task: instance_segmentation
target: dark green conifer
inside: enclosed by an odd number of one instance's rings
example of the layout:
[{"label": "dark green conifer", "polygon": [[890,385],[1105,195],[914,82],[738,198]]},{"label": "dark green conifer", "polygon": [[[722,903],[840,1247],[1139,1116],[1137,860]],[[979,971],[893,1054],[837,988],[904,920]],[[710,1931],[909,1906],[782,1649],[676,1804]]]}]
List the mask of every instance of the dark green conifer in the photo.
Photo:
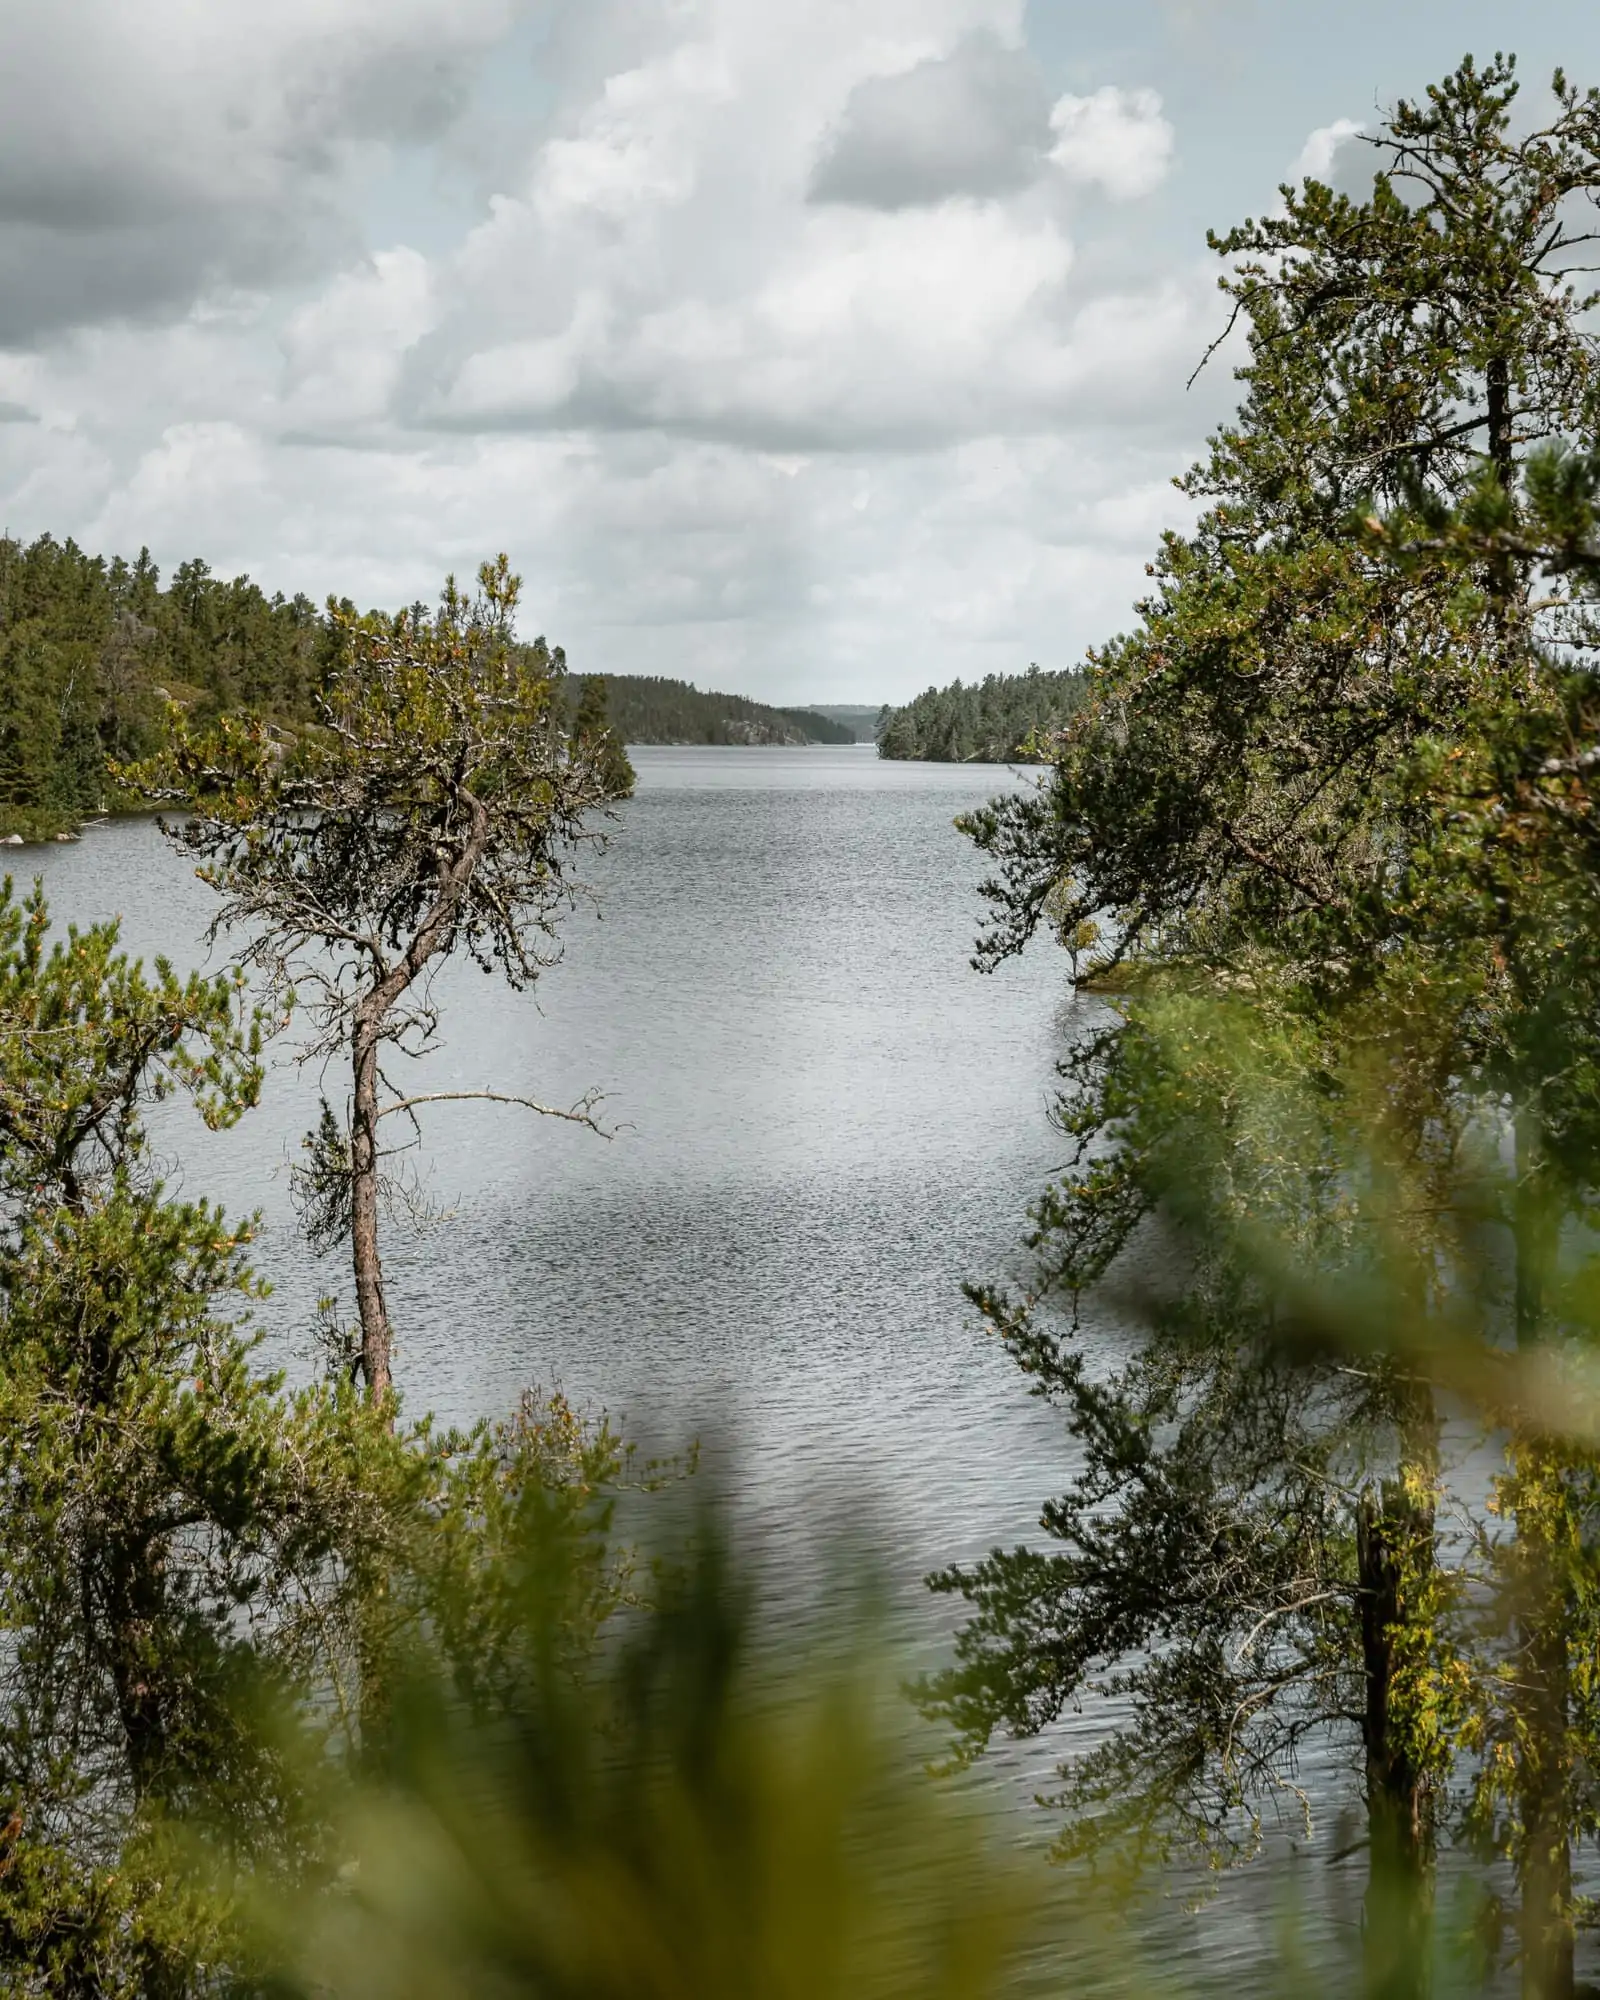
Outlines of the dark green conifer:
[{"label": "dark green conifer", "polygon": [[636,781],[636,774],[624,746],[609,723],[607,685],[604,675],[590,675],[583,678],[571,734],[574,751],[585,754],[595,762],[609,796],[619,799],[632,796]]},{"label": "dark green conifer", "polygon": [[[1206,508],[1193,532],[1165,538],[1137,628],[1093,658],[1086,705],[1056,744],[1049,783],[973,814],[968,829],[998,864],[988,962],[1020,947],[1044,915],[1061,935],[1098,921],[1102,943],[1090,981],[1134,994],[1078,1048],[1065,1115],[1085,1151],[1037,1212],[1042,1289],[1076,1293],[1114,1267],[1154,1208],[1196,1216],[1189,1309],[1157,1328],[1148,1354],[1109,1380],[1091,1379],[1076,1341],[1041,1328],[1038,1304],[980,1295],[999,1333],[1092,1444],[1089,1471],[1045,1516],[1069,1554],[1007,1557],[948,1581],[976,1604],[965,1671],[943,1691],[979,1736],[1001,1719],[1036,1727],[1101,1671],[1132,1673],[1141,1717],[1108,1755],[1160,1818],[1178,1808],[1171,1784],[1241,1809],[1289,1776],[1302,1650],[1333,1613],[1346,1661],[1375,1700],[1341,1705],[1368,1802],[1373,1849],[1424,1881],[1454,1725],[1428,1660],[1451,1635],[1432,1541],[1439,1458],[1430,1396],[1400,1365],[1380,1401],[1353,1413],[1326,1369],[1309,1368],[1282,1434],[1296,1464],[1343,1468],[1324,1492],[1319,1562],[1279,1585],[1263,1521],[1287,1522],[1273,1465],[1251,1451],[1266,1379],[1239,1375],[1230,1338],[1270,1335],[1278,1306],[1248,1275],[1264,1235],[1283,1234],[1331,1276],[1353,1274],[1373,1247],[1338,1233],[1353,1151],[1332,1141],[1359,1109],[1417,1189],[1392,1215],[1412,1233],[1418,1287],[1393,1330],[1426,1311],[1431,1242],[1452,1209],[1450,1174],[1475,1119],[1512,1100],[1519,1108],[1518,1322],[1533,1331],[1535,1276],[1549,1250],[1534,1220],[1582,1194],[1600,1156],[1591,1104],[1593,994],[1600,993],[1594,902],[1571,867],[1512,874],[1505,813],[1509,730],[1554,736],[1572,707],[1551,649],[1540,552],[1510,536],[1466,569],[1439,538],[1412,537],[1409,561],[1393,562],[1371,532],[1387,507],[1518,511],[1526,456],[1544,439],[1596,435],[1600,380],[1577,272],[1600,179],[1600,99],[1556,77],[1548,122],[1514,130],[1512,63],[1469,61],[1376,134],[1370,195],[1285,187],[1281,212],[1214,240],[1248,349],[1243,407],[1184,485]],[[1521,1877],[1524,1987],[1542,2000],[1571,1990],[1569,1832],[1583,1822],[1564,1665],[1590,1644],[1569,1586],[1537,1559],[1552,1594],[1517,1608],[1534,1672],[1507,1753],[1514,1807],[1498,1824]],[[1131,1531],[1146,1515],[1180,1557],[1198,1477],[1206,1508],[1247,1509],[1265,1570],[1122,1627],[1097,1622],[1083,1567],[1138,1605],[1150,1556]],[[1219,1695],[1258,1652],[1256,1617],[1275,1650],[1241,1713],[1272,1754],[1252,1765],[1236,1731],[1194,1743],[1143,1648],[1204,1665]],[[1245,1082],[1285,1063],[1320,1115],[1254,1179]],[[1247,998],[1246,1059],[1219,1072],[1170,1009],[1238,1007]],[[1537,1479],[1515,1479],[1525,1534],[1545,1536],[1564,1487],[1536,1445]],[[1182,1470],[1188,1499],[1164,1516],[1159,1492]],[[1184,1698],[1195,1718],[1214,1712],[1191,1681]],[[1244,1248],[1238,1272],[1204,1246]]]}]

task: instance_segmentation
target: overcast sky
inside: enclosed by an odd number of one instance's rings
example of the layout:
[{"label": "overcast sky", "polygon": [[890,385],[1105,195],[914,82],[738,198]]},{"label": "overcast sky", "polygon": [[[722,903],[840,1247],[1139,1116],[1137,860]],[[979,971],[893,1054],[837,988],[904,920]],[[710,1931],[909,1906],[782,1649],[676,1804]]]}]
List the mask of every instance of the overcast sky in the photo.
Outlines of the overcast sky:
[{"label": "overcast sky", "polygon": [[1267,208],[1286,175],[1358,156],[1347,134],[1388,102],[1514,35],[1530,99],[1559,60],[1583,84],[1600,81],[1600,11],[1577,0],[1100,0],[139,0],[0,0],[0,526],[249,573],[268,587],[399,604],[504,547],[527,579],[527,626],[565,644],[576,668],[675,675],[767,698],[872,701],[1033,661],[1062,666],[1125,624],[1156,534],[1183,515],[1170,483],[1232,396],[1226,365],[1184,384],[1222,316],[1203,230]]}]

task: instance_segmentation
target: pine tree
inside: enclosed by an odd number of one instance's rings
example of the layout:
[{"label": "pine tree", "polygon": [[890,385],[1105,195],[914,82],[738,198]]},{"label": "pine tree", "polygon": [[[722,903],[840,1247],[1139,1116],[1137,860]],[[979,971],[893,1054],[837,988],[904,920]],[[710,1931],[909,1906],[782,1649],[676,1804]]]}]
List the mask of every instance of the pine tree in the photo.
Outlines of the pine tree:
[{"label": "pine tree", "polygon": [[558,1398],[526,1398],[511,1419],[462,1437],[396,1429],[340,1375],[291,1391],[261,1362],[252,1318],[266,1295],[247,1265],[250,1224],[169,1195],[157,1179],[145,1129],[150,1105],[186,1096],[208,1125],[230,1125],[253,1104],[262,1080],[260,1025],[236,976],[181,979],[165,964],[149,973],[119,951],[114,923],[52,939],[42,895],[22,899],[0,888],[0,1554],[0,1980],[7,1992],[175,2000],[178,1995],[262,1989],[258,1921],[265,1898],[321,1887],[335,1867],[330,1807],[356,1768],[375,1771],[388,1692],[423,1636],[465,1710],[489,1722],[531,1668],[522,1645],[530,1554],[560,1555],[564,1580],[554,1656],[574,1668],[625,1595],[626,1567],[610,1536],[614,1495],[627,1479],[627,1452],[607,1426],[584,1423]]},{"label": "pine tree", "polygon": [[636,774],[624,746],[610,725],[607,684],[603,675],[589,675],[582,680],[579,701],[571,732],[573,755],[586,757],[595,762],[609,797],[619,799],[632,796],[636,781]]},{"label": "pine tree", "polygon": [[190,814],[168,831],[223,899],[216,927],[244,930],[240,959],[263,972],[284,1001],[297,992],[310,1012],[319,1047],[349,1059],[351,1087],[347,1118],[328,1108],[309,1144],[308,1190],[323,1234],[348,1240],[361,1333],[354,1361],[376,1405],[392,1393],[392,1335],[378,1243],[388,1181],[381,1123],[445,1096],[490,1098],[595,1128],[592,1098],[558,1110],[512,1088],[403,1096],[383,1079],[385,1049],[419,1053],[435,1039],[438,1019],[424,997],[430,970],[457,951],[520,990],[557,956],[556,917],[573,896],[566,866],[614,795],[603,761],[608,738],[566,741],[563,658],[542,644],[519,648],[511,636],[519,586],[503,556],[480,570],[478,592],[469,599],[449,579],[436,614],[423,607],[358,619],[330,604],[339,647],[320,706],[320,721],[290,757],[268,731],[224,719],[219,730],[183,735],[146,783],[165,786]]},{"label": "pine tree", "polygon": [[[1469,569],[1415,538],[1408,563],[1388,561],[1365,525],[1388,507],[1513,507],[1527,453],[1543,439],[1595,435],[1600,379],[1571,272],[1586,236],[1574,202],[1600,190],[1600,100],[1556,78],[1549,124],[1513,137],[1514,67],[1498,58],[1480,71],[1469,59],[1419,105],[1400,104],[1374,142],[1379,172],[1365,201],[1315,183],[1284,189],[1282,213],[1214,239],[1249,346],[1243,408],[1184,484],[1207,508],[1194,532],[1165,540],[1138,629],[1094,658],[1087,706],[1058,744],[1048,785],[972,815],[968,829],[999,864],[988,963],[1023,944],[1044,913],[1063,934],[1100,922],[1099,982],[1134,981],[1150,995],[1078,1051],[1067,1113],[1089,1150],[1038,1212],[1041,1282],[1074,1291],[1124,1258],[1140,1220],[1173,1197],[1172,1140],[1219,1120],[1230,1142],[1177,1149],[1213,1177],[1212,1192],[1189,1198],[1219,1243],[1239,1192],[1232,1101],[1207,1094],[1161,1053],[1157,1010],[1200,996],[1252,995],[1254,1057],[1302,1041],[1307,1095],[1333,1133],[1365,1095],[1394,1158],[1448,1168],[1475,1115],[1511,1094],[1521,1107],[1520,1319],[1527,1335],[1542,1246],[1533,1225],[1559,1191],[1554,1159],[1600,1160],[1585,1105],[1589,1031],[1561,995],[1591,991],[1593,949],[1579,904],[1513,886],[1465,850],[1482,830],[1468,778],[1505,738],[1510,715],[1549,729],[1567,705],[1539,633],[1540,561],[1507,540]],[[1328,1582],[1349,1595],[1342,1641],[1380,1707],[1364,1704],[1365,1780],[1375,1857],[1399,1838],[1413,1872],[1427,1870],[1429,1761],[1395,1747],[1438,1740],[1426,1671],[1441,1584],[1431,1552],[1437,1454],[1430,1398],[1401,1371],[1383,1421],[1328,1431],[1347,1465],[1347,1503]],[[1513,1848],[1522,1882],[1524,1986],[1539,1996],[1569,1990],[1571,1909],[1562,1859],[1568,1821],[1541,1752],[1527,1757]],[[1005,1684],[1079,1628],[1078,1586],[1018,1560],[954,1582],[979,1604],[975,1664]],[[1090,1382],[1077,1350],[1038,1333],[1036,1312],[989,1299],[993,1319],[1018,1356],[1084,1425],[1102,1400],[1139,1425],[1143,1381]],[[1558,1602],[1526,1610],[1555,1676],[1518,1740],[1549,1748],[1564,1737],[1558,1681],[1574,1632]],[[1293,1211],[1336,1219],[1343,1182],[1310,1130]],[[1185,1391],[1215,1429],[1253,1421],[1242,1389],[1211,1402],[1214,1371]],[[1245,1214],[1278,1226],[1284,1190],[1245,1187]],[[1067,1672],[1023,1716],[1037,1723],[1082,1682]],[[1314,1373],[1306,1407],[1320,1428],[1338,1409]],[[1317,1253],[1337,1270],[1360,1248],[1333,1242]],[[1415,1205],[1419,1269],[1433,1211]],[[1046,1513],[1051,1526],[1082,1520],[1076,1500]],[[1097,1139],[1143,1137],[1105,1156]]]}]

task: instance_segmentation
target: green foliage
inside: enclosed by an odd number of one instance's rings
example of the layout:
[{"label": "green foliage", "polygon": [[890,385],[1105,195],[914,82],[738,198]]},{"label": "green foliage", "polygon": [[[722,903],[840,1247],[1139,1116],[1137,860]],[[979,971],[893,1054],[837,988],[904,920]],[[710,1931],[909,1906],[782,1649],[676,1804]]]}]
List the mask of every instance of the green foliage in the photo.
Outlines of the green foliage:
[{"label": "green foliage", "polygon": [[47,835],[117,800],[106,766],[147,756],[162,738],[167,700],[174,699],[206,716],[228,711],[258,714],[290,726],[306,721],[328,661],[329,629],[308,598],[268,597],[244,576],[223,583],[198,560],[181,565],[165,590],[146,550],[133,562],[87,555],[74,544],[45,536],[28,546],[0,538],[0,834]]},{"label": "green foliage", "polygon": [[449,583],[436,616],[422,609],[337,619],[339,651],[319,707],[319,724],[288,757],[265,729],[228,721],[216,732],[182,736],[152,776],[170,776],[201,817],[173,831],[175,840],[205,861],[205,876],[227,898],[221,922],[279,917],[281,934],[249,946],[248,961],[276,973],[304,933],[300,914],[326,911],[329,942],[350,939],[354,964],[383,963],[405,947],[438,900],[442,850],[473,859],[446,917],[445,948],[463,947],[487,969],[497,964],[517,982],[534,978],[543,960],[545,924],[524,917],[524,903],[543,916],[565,899],[555,856],[582,833],[581,814],[605,796],[584,744],[570,757],[558,707],[559,666],[547,649],[513,647],[511,625],[518,585],[501,560],[484,570],[482,594],[469,600]]},{"label": "green foliage", "polygon": [[571,731],[571,741],[576,754],[588,753],[597,761],[609,796],[621,799],[632,795],[637,777],[620,737],[611,729],[608,719],[608,697],[605,677],[592,675],[584,678]]},{"label": "green foliage", "polygon": [[[827,1652],[803,1672],[781,1667],[745,1576],[731,1567],[722,1524],[708,1520],[648,1606],[627,1618],[581,1676],[564,1670],[568,1579],[564,1560],[541,1546],[517,1609],[518,1669],[488,1713],[457,1701],[453,1676],[423,1649],[394,1708],[388,1771],[358,1800],[348,1828],[355,1862],[337,1893],[291,1912],[288,1927],[303,1992],[341,1996],[561,1994],[571,2000],[863,1996],[972,1996],[1014,1991],[1019,1949],[1038,1915],[1038,1886],[988,1844],[982,1823],[927,1788],[887,1707],[881,1674],[834,1614]],[[1093,1963],[1092,1925],[1083,1924],[1077,1966]]]},{"label": "green foliage", "polygon": [[[1285,188],[1282,213],[1214,240],[1248,344],[1242,409],[1183,484],[1206,508],[1192,533],[1165,538],[1136,630],[1093,656],[1084,706],[1057,739],[1041,785],[970,816],[966,827],[998,864],[985,964],[1021,947],[1041,919],[1080,948],[1098,928],[1089,983],[1128,989],[1117,1016],[1079,1041],[1061,1114],[1081,1151],[1036,1212],[1034,1297],[976,1294],[992,1324],[1085,1442],[1086,1472],[1044,1516],[1063,1553],[1004,1557],[944,1581],[977,1607],[958,1673],[934,1692],[975,1743],[999,1723],[1034,1729],[1102,1679],[1131,1698],[1133,1722],[1069,1779],[1070,1847],[1107,1832],[1231,1853],[1261,1802],[1292,1783],[1297,1730],[1314,1718],[1346,1733],[1368,1808],[1374,1879],[1395,1859],[1423,1885],[1463,1747],[1497,1742],[1516,1814],[1494,1820],[1519,1877],[1528,1991],[1570,1991],[1570,1839],[1589,1823],[1577,1806],[1577,1666],[1593,1648],[1584,1595],[1559,1557],[1586,1520],[1585,1478],[1515,1410],[1506,1495],[1528,1590],[1476,1578],[1507,1612],[1517,1687],[1494,1730],[1481,1720],[1495,1642],[1457,1621],[1463,1585],[1441,1555],[1437,1352],[1420,1368],[1408,1334],[1483,1265],[1450,1250],[1467,1211],[1512,1240],[1511,1330],[1525,1342],[1565,1331],[1547,1282],[1564,1209],[1589,1209],[1598,1168],[1595,859],[1585,778],[1595,729],[1584,575],[1593,483],[1583,453],[1533,445],[1600,431],[1600,378],[1577,290],[1571,197],[1600,191],[1600,100],[1557,81],[1550,125],[1512,136],[1513,69],[1463,66],[1377,134],[1371,197]],[[1050,1305],[1120,1273],[1156,1218],[1176,1233],[1172,1279],[1143,1352],[1098,1377]],[[1308,1284],[1345,1303],[1285,1375],[1273,1357]],[[1476,1146],[1514,1142],[1511,1180],[1484,1171]],[[1360,1375],[1346,1378],[1357,1300],[1364,1300]],[[1503,1297],[1482,1324],[1503,1338]],[[1229,1572],[1230,1535],[1251,1560]]]},{"label": "green foliage", "polygon": [[[4,1318],[0,1325],[0,1476],[8,1499],[0,1539],[0,1623],[6,1643],[0,1773],[6,1811],[15,1818],[15,1866],[0,1884],[0,1920],[16,1958],[46,1957],[73,1904],[111,1892],[130,1852],[136,1869],[175,1818],[226,1822],[230,1843],[295,1863],[283,1847],[296,1817],[270,1746],[250,1727],[249,1706],[288,1666],[253,1637],[328,1554],[328,1519],[311,1476],[330,1408],[284,1404],[275,1381],[251,1368],[249,1339],[227,1309],[257,1295],[236,1236],[214,1211],[117,1186],[80,1216],[64,1209],[28,1227],[4,1267]],[[198,1919],[178,1881],[172,1913],[158,1876],[137,1913],[144,1943],[98,1939],[95,1978],[117,1991],[109,1972],[125,1954],[148,1982],[154,1953],[169,1977],[174,1955],[203,1963],[223,1913]]]},{"label": "green foliage", "polygon": [[391,1679],[424,1630],[459,1694],[486,1712],[521,1670],[518,1613],[531,1548],[560,1555],[562,1657],[573,1672],[631,1589],[631,1571],[611,1541],[615,1493],[642,1480],[614,1432],[580,1420],[560,1398],[528,1398],[511,1419],[459,1435],[397,1429],[340,1375],[291,1392],[260,1360],[252,1318],[266,1295],[247,1264],[250,1226],[168,1195],[151,1172],[144,1107],[182,1091],[211,1125],[241,1116],[260,1088],[260,1023],[242,1008],[236,979],[181,981],[164,965],[151,977],[117,951],[114,924],[51,941],[42,898],[17,903],[8,884],[0,904],[0,1744],[0,1958],[7,1992],[156,1996],[248,1989],[262,1966],[255,1901],[323,1881],[337,1865],[329,1788],[381,1755]]},{"label": "green foliage", "polygon": [[0,886],[0,1195],[26,1212],[54,1199],[73,1209],[117,1173],[132,1171],[144,1156],[143,1107],[182,1091],[212,1128],[230,1125],[257,1099],[261,1082],[262,1018],[247,1009],[238,975],[179,978],[167,962],[158,960],[153,979],[117,950],[117,925],[101,924],[51,943],[42,886],[20,902],[9,877]]},{"label": "green foliage", "polygon": [[[934,1581],[974,1605],[953,1669],[926,1685],[924,1701],[954,1722],[969,1756],[1000,1727],[1031,1734],[1092,1688],[1117,1698],[1129,1718],[1067,1772],[1060,1852],[1131,1876],[1178,1855],[1225,1866],[1258,1850],[1265,1814],[1310,1819],[1296,1771],[1311,1741],[1360,1772],[1364,1765],[1361,1521],[1374,1477],[1408,1449],[1425,1461],[1428,1430],[1405,1359],[1365,1350],[1359,1370],[1285,1349],[1282,1296],[1263,1251],[1347,1289],[1381,1267],[1391,1278],[1402,1246],[1374,1233],[1354,1167],[1370,1137],[1373,1098],[1364,1078],[1340,1092],[1305,1028],[1181,986],[1144,1000],[1123,1033],[1106,1038],[1095,1090],[1074,1108],[1081,1167],[1045,1196],[1034,1215],[1041,1297],[976,1287],[971,1295],[1041,1396],[1062,1408],[1085,1469],[1041,1517],[1057,1548],[1003,1552]],[[1134,1239],[1154,1253],[1149,1221],[1164,1222],[1169,1280],[1133,1292],[1150,1334],[1126,1361],[1096,1367],[1076,1327],[1047,1309],[1051,1291],[1093,1288]],[[1427,1163],[1413,1160],[1392,1195],[1402,1208],[1431,1187]]]},{"label": "green foliage", "polygon": [[981,684],[964,685],[958,680],[943,690],[931,688],[902,707],[884,709],[875,731],[881,757],[951,762],[1046,762],[1049,738],[1065,724],[1083,701],[1086,680],[1079,670],[1044,672],[1034,665],[1023,675],[988,675]]},{"label": "green foliage", "polygon": [[[189,816],[166,830],[223,900],[214,928],[243,933],[239,961],[263,972],[279,1001],[308,1011],[318,1052],[349,1056],[351,1099],[344,1129],[327,1103],[297,1183],[315,1240],[324,1245],[347,1223],[362,1341],[357,1362],[375,1401],[389,1395],[391,1339],[378,1246],[380,1205],[397,1191],[379,1129],[385,1116],[412,1117],[429,1093],[408,1096],[386,1083],[380,1057],[385,1048],[421,1055],[438,1034],[427,978],[439,961],[459,952],[521,990],[559,955],[558,916],[577,894],[569,871],[621,783],[614,735],[592,727],[568,732],[564,658],[545,644],[517,645],[512,634],[520,584],[504,555],[482,567],[470,598],[448,579],[436,613],[417,605],[393,615],[334,612],[337,647],[317,716],[290,753],[266,727],[225,716],[211,731],[179,730],[164,757],[135,775],[135,783],[181,801]],[[488,1095],[593,1127],[592,1100],[562,1111],[499,1087],[449,1096]]]},{"label": "green foliage", "polygon": [[206,1205],[170,1201],[151,1174],[141,1114],[148,1103],[185,1091],[211,1125],[232,1122],[260,1087],[260,1024],[245,1013],[233,979],[181,981],[163,964],[152,981],[117,951],[115,925],[98,926],[51,945],[41,896],[19,905],[7,883],[0,904],[0,1206],[0,1490],[0,1798],[10,1831],[0,1890],[0,1938],[9,1961],[50,1991],[163,1991],[179,1963],[203,1963],[223,1919],[161,1861],[171,1815],[228,1813],[241,1843],[274,1842],[284,1806],[268,1752],[244,1724],[243,1698],[274,1669],[248,1643],[251,1627],[326,1550],[325,1523],[307,1487],[320,1411],[283,1402],[276,1380],[253,1369],[243,1315],[259,1291],[243,1259],[248,1235]]}]

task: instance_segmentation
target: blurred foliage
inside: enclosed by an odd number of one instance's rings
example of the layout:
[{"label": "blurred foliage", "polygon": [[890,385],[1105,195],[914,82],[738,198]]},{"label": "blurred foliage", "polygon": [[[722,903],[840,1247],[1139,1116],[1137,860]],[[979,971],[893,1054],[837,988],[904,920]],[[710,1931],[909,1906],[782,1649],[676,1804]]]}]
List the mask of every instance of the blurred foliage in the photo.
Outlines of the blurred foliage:
[{"label": "blurred foliage", "polygon": [[[389,1723],[387,1768],[355,1798],[347,1828],[352,1856],[331,1893],[288,1919],[306,1995],[538,1995],[565,2000],[734,2000],[734,1996],[930,1996],[953,2000],[1014,1990],[1020,1949],[1039,1920],[1042,1882],[1021,1857],[1006,1858],[980,1819],[927,1788],[872,1654],[838,1611],[810,1661],[794,1658],[727,1548],[725,1518],[706,1510],[666,1565],[649,1606],[622,1622],[581,1675],[562,1670],[568,1588],[560,1556],[545,1548],[528,1564],[517,1677],[489,1710],[464,1707],[426,1650],[418,1656]],[[1095,1927],[1083,1923],[1086,1965]]]}]

